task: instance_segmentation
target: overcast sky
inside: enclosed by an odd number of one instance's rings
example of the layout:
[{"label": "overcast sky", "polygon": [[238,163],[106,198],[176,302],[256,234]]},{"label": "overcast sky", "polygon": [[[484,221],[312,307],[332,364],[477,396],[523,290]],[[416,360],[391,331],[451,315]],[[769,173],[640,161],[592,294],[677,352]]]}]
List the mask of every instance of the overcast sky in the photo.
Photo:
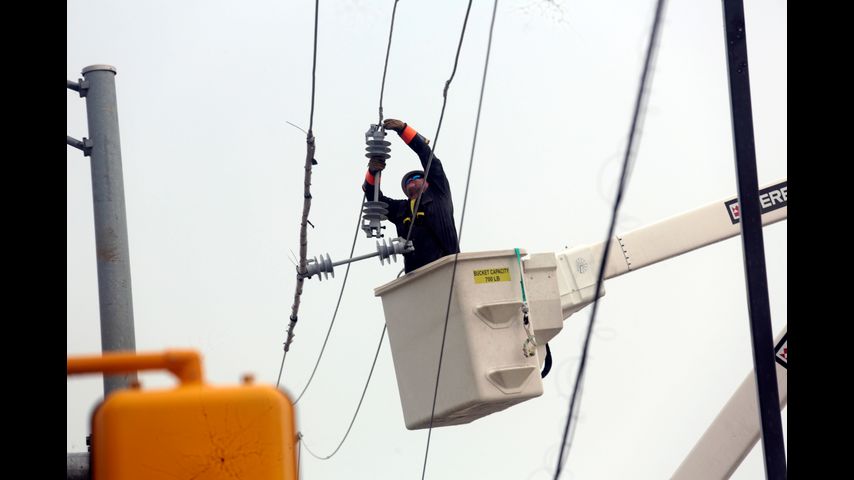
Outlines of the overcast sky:
[{"label": "overcast sky", "polygon": [[[306,136],[286,121],[308,128],[314,2],[130,1],[68,0],[66,79],[76,80],[85,66],[102,63],[115,65],[138,351],[193,347],[203,354],[206,379],[213,384],[234,384],[244,371],[275,384],[296,280],[290,250],[297,253]],[[654,8],[654,1],[604,0],[589,2],[509,0],[500,2],[461,247],[464,252],[522,247],[529,252],[551,252],[603,240]],[[752,367],[740,240],[732,239],[607,282],[594,333],[578,427],[564,479],[668,479]],[[641,144],[617,228],[623,232],[735,194],[736,188],[720,2],[668,1]],[[318,165],[314,168],[308,254],[347,258],[357,220],[365,165],[364,132],[375,123],[392,0],[320,2],[315,123]],[[551,479],[589,308],[569,318],[562,333],[550,343],[555,363],[541,396],[466,425],[438,428],[432,433],[427,478]],[[327,350],[313,383],[297,407],[298,427],[311,449],[325,456],[338,444],[358,402],[384,322],[382,306],[372,289],[393,279],[402,266],[371,259],[354,264]],[[384,101],[385,117],[400,118],[433,139],[466,5],[464,1],[399,1]],[[303,455],[303,478],[419,478],[428,432],[406,430],[387,338],[360,414],[345,445],[325,463]],[[787,176],[787,2],[780,0],[752,0],[745,3],[759,183],[769,183]],[[89,161],[70,146],[67,150],[67,354],[99,352],[98,299]],[[478,0],[473,7],[436,152],[450,178],[459,226],[492,3]],[[296,396],[306,382],[328,327],[345,269],[338,266],[335,279],[306,281],[296,338],[286,362],[282,385]],[[764,229],[772,320],[775,334],[787,324],[787,225],[785,221]],[[102,395],[100,378],[71,378],[67,388],[67,450],[84,451],[90,411]],[[393,134],[385,193],[401,197],[397,178],[418,166],[417,157]],[[67,133],[75,138],[88,137],[84,99],[67,92]],[[733,478],[764,479],[761,452],[757,446]],[[174,385],[166,374],[145,374],[141,380],[146,388]],[[375,242],[360,233],[355,253],[372,253]]]}]

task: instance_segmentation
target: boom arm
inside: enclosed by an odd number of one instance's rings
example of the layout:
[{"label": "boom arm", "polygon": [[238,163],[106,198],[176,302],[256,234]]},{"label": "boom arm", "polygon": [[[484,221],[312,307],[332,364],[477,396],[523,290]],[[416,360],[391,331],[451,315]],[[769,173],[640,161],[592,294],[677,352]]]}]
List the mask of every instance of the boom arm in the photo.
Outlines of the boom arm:
[{"label": "boom arm", "polygon": [[[613,278],[740,234],[738,198],[730,197],[699,208],[617,236],[613,239],[605,269],[604,279]],[[600,243],[570,248],[556,254],[558,285],[561,301],[561,308],[564,319],[592,302],[595,290],[598,268],[605,243]],[[787,179],[784,178],[760,189],[763,226],[787,219]],[[537,337],[541,344],[555,335],[546,335],[542,339],[538,333]]]},{"label": "boom arm", "polygon": [[[730,478],[760,438],[760,426],[755,373],[751,371],[673,475],[670,480],[688,480],[700,478]],[[781,411],[786,405],[788,396],[787,385],[787,376],[786,325],[775,339],[777,361],[776,370]]]}]

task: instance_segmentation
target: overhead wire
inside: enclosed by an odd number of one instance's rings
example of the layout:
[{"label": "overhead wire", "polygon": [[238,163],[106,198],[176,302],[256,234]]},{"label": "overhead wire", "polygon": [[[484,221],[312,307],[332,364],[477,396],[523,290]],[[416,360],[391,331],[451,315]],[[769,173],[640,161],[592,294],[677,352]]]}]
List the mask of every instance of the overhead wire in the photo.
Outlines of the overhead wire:
[{"label": "overhead wire", "polygon": [[[383,123],[383,103],[385,83],[390,55],[390,50],[392,43],[394,25],[398,0],[394,0],[393,10],[391,18],[387,45],[387,49],[384,63],[379,100],[378,112],[379,120],[377,125],[382,127]],[[376,188],[379,189],[382,175],[382,171],[381,170],[376,173]],[[375,194],[379,195],[379,190]]]},{"label": "overhead wire", "polygon": [[[440,133],[448,98],[448,91],[451,83],[456,73],[463,41],[472,4],[472,0],[469,0],[455,57],[453,68],[450,77],[446,82],[443,91],[443,102],[432,148],[430,150],[430,155],[425,169],[424,182],[427,182],[430,170],[434,157],[434,153],[437,147]],[[422,189],[417,198],[413,210],[413,218],[417,218],[417,212],[418,212],[422,196],[424,191]],[[406,238],[407,243],[410,239],[415,223],[413,220],[410,225]]]},{"label": "overhead wire", "polygon": [[312,86],[311,103],[310,116],[309,131],[308,135],[312,136],[314,112],[315,106],[315,95],[317,55],[317,40],[319,13],[319,0],[315,0],[314,30],[313,31],[313,51],[312,74]]},{"label": "overhead wire", "polygon": [[[498,0],[494,0],[489,32],[486,55],[483,72],[471,150],[467,173],[459,233],[459,240],[462,240],[464,222],[474,157],[476,147],[487,75],[491,50]],[[422,469],[422,480],[425,478],[435,412],[440,377],[447,332],[448,322],[459,253],[455,253],[444,322],[442,339],[432,402],[430,422]],[[461,35],[460,48],[462,44],[462,37],[465,32],[465,21]],[[445,102],[447,99],[447,87],[450,83],[449,79],[445,89]],[[458,46],[457,61],[459,56],[459,48]],[[466,15],[467,21],[469,11],[468,9]],[[472,5],[469,1],[469,10]],[[444,113],[444,104],[441,112]],[[432,150],[430,160],[432,162]],[[456,59],[454,70],[456,70]]]},{"label": "overhead wire", "polygon": [[[336,318],[349,274],[351,263],[348,262],[344,277],[334,312],[321,349],[308,381],[294,403],[295,406],[302,397],[311,383],[324,352]],[[387,74],[387,70],[394,27],[394,22],[396,14],[396,9],[398,0],[395,0],[390,25],[389,35],[382,79],[382,83],[379,101],[379,105],[380,123],[382,123],[382,107],[384,87]],[[349,259],[352,259],[359,230],[361,217],[362,207],[360,206],[359,213],[349,256]],[[367,197],[363,196],[362,205]]]},{"label": "overhead wire", "polygon": [[[328,460],[337,453],[348,436],[360,411],[365,395],[371,379],[385,334],[387,326],[384,324],[373,360],[371,368],[355,412],[345,433],[338,445],[329,455],[321,456],[316,454],[305,444],[306,451],[315,458],[321,460]],[[305,393],[314,376],[324,352],[337,315],[349,273],[351,263],[347,263],[347,268],[333,316],[316,363],[307,383],[293,404],[296,405]],[[381,125],[383,118],[383,104],[384,89],[393,34],[396,11],[398,0],[395,0],[390,25],[387,49],[383,72],[379,102],[379,122]],[[352,260],[360,224],[359,220],[356,227],[350,253],[350,257]],[[300,433],[299,438],[301,447],[304,443],[304,436]],[[361,220],[361,206],[358,219]],[[401,270],[398,277],[405,272]],[[363,203],[367,198],[363,196]]]},{"label": "overhead wire", "polygon": [[[598,308],[601,289],[604,278],[604,273],[610,249],[619,210],[628,179],[631,164],[637,150],[637,145],[640,135],[640,126],[643,120],[642,114],[648,98],[647,83],[651,76],[658,40],[660,24],[663,16],[665,0],[657,0],[653,23],[634,107],[632,122],[629,130],[628,139],[622,165],[620,180],[614,202],[609,226],[599,267],[592,310],[588,323],[575,383],[569,405],[569,409],[558,456],[554,479],[558,479],[568,457],[572,438],[569,435],[573,417],[576,406],[580,401],[580,393],[589,351],[591,336]],[[573,436],[577,428],[572,430]]]},{"label": "overhead wire", "polygon": [[390,50],[392,43],[392,36],[394,28],[394,24],[398,0],[394,0],[393,10],[390,25],[386,56],[385,59],[380,92],[378,114],[379,112],[379,121],[378,125],[382,125],[383,121],[383,102],[385,82],[387,73],[389,57],[390,57]]},{"label": "overhead wire", "polygon": [[[296,405],[306,392],[314,377],[326,347],[337,316],[349,275],[350,269],[352,263],[348,262],[332,318],[316,361],[310,376],[302,390],[293,403]],[[360,208],[349,256],[351,260],[353,257],[355,247],[361,222],[361,206]],[[363,194],[363,202],[365,197]]]},{"label": "overhead wire", "polygon": [[[330,454],[323,456],[318,455],[311,450],[307,444],[304,445],[306,450],[315,458],[319,460],[327,460],[334,456],[340,449],[347,438],[353,426],[362,406],[364,398],[372,377],[381,347],[387,328],[388,327],[384,324],[369,374],[366,381],[359,401],[353,416],[342,439],[336,447]],[[299,439],[301,443],[305,444],[304,436],[300,435]]]},{"label": "overhead wire", "polygon": [[311,205],[311,194],[310,190],[312,167],[314,163],[315,143],[315,138],[313,134],[313,125],[315,101],[317,52],[317,39],[319,8],[319,0],[315,0],[313,47],[312,75],[311,103],[309,128],[306,137],[306,156],[304,168],[304,202],[300,228],[300,258],[296,281],[295,291],[286,339],[284,343],[282,360],[277,378],[276,388],[279,387],[287,354],[293,339],[293,332],[298,319],[298,314],[306,269],[307,261],[307,231],[308,217]]}]

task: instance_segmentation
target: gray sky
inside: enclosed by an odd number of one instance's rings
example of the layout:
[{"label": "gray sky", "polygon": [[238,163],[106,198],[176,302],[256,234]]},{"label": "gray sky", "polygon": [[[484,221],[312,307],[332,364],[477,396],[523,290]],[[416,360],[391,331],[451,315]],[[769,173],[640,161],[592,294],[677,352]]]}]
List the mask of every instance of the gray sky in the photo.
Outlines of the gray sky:
[{"label": "gray sky", "polygon": [[[179,347],[200,349],[208,382],[233,385],[245,371],[274,384],[296,280],[288,249],[297,252],[306,136],[285,121],[307,128],[310,103],[313,2],[144,1],[68,1],[66,78],[76,80],[84,66],[103,62],[116,67],[137,341],[140,352]],[[654,6],[652,1],[553,2],[517,0],[500,2],[461,247],[464,252],[519,247],[540,253],[603,240]],[[740,242],[732,239],[608,282],[596,326],[574,446],[562,479],[667,479],[752,367]],[[668,3],[642,140],[617,230],[626,231],[736,193],[720,2],[673,0]],[[314,168],[309,254],[346,258],[356,224],[365,165],[363,132],[375,121],[392,1],[320,2],[315,129],[318,165]],[[435,429],[430,448],[427,478],[551,479],[589,308],[568,319],[561,334],[551,342],[555,365],[544,383],[545,395],[465,425]],[[393,279],[400,268],[369,260],[354,264],[332,336],[314,382],[297,407],[298,426],[312,450],[326,455],[338,444],[356,407],[383,324],[383,309],[372,289]],[[385,117],[400,118],[433,139],[466,3],[399,1],[384,104]],[[428,432],[406,430],[387,339],[361,412],[344,447],[328,462],[302,456],[304,478],[418,478]],[[746,9],[759,182],[769,183],[787,175],[787,3],[779,0],[755,0]],[[96,353],[100,346],[90,171],[80,152],[67,148],[67,354]],[[492,2],[475,2],[436,151],[450,177],[459,225]],[[285,366],[284,388],[297,395],[308,378],[329,324],[345,269],[338,267],[334,281],[307,280],[295,340]],[[773,328],[776,333],[787,323],[787,221],[764,229]],[[101,379],[73,377],[67,386],[67,448],[84,451],[89,413],[101,395]],[[417,158],[394,134],[386,192],[398,196],[398,177],[418,166]],[[67,93],[67,134],[77,138],[87,136],[84,100]],[[756,447],[733,478],[764,478],[760,450]],[[148,388],[175,384],[166,374],[145,374],[141,381]],[[375,243],[360,234],[355,253],[373,252]]]}]

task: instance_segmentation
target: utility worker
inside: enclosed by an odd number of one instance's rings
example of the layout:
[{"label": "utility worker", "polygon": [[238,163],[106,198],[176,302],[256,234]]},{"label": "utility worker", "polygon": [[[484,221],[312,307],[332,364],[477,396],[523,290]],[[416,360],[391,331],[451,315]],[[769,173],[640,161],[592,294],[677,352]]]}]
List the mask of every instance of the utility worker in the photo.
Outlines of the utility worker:
[{"label": "utility worker", "polygon": [[[398,236],[406,239],[412,225],[415,206],[418,195],[422,192],[420,204],[409,239],[413,242],[414,251],[403,255],[405,272],[408,273],[439,258],[459,252],[459,242],[453,215],[453,205],[449,184],[440,160],[434,156],[430,165],[429,175],[425,175],[424,170],[413,170],[403,176],[401,186],[409,200],[399,200],[388,198],[380,190],[379,199],[388,204],[388,218],[396,227]],[[428,140],[402,121],[395,119],[386,119],[383,123],[384,129],[396,131],[402,139],[420,158],[422,165],[426,170],[431,153]],[[371,159],[369,163],[363,189],[369,200],[374,198],[374,175],[385,168],[385,161]]]}]

